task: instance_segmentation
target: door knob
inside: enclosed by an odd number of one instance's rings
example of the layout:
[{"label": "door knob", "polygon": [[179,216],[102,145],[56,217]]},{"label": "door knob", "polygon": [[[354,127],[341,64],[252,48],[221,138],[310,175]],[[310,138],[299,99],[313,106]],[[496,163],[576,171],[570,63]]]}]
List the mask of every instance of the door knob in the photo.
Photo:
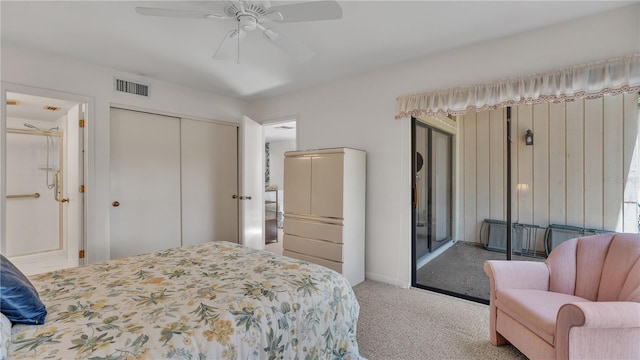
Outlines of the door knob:
[{"label": "door knob", "polygon": [[245,200],[251,200],[251,196],[239,196],[234,194],[233,196],[232,194],[232,198],[234,199]]},{"label": "door knob", "polygon": [[117,201],[114,201],[112,204],[113,207],[117,207],[121,204]]}]

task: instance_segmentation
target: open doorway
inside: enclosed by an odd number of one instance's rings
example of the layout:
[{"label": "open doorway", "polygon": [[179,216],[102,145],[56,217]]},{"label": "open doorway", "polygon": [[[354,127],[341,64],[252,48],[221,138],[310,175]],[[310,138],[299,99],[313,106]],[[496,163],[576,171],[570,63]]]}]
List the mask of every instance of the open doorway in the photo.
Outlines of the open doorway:
[{"label": "open doorway", "polygon": [[86,104],[74,101],[38,96],[15,92],[6,92],[6,130],[4,140],[6,144],[6,194],[5,231],[2,245],[3,253],[26,274],[30,274],[76,266],[83,264],[84,254],[83,236],[84,230],[84,127]]},{"label": "open doorway", "polygon": [[295,120],[289,119],[287,120],[264,124],[265,174],[265,241],[267,250],[277,253],[282,254],[283,224],[283,215],[285,210],[283,206],[284,191],[286,191],[284,184],[284,153],[288,151],[292,151],[297,149],[297,129]]}]

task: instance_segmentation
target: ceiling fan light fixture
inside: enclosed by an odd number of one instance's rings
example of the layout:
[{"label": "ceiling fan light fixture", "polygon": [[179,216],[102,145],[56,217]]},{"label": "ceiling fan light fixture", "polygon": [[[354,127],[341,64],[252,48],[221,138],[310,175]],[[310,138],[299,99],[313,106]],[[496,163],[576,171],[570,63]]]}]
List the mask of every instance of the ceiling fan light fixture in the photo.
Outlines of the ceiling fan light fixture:
[{"label": "ceiling fan light fixture", "polygon": [[239,17],[238,15],[239,26],[242,31],[248,32],[256,29],[257,25],[257,21],[255,17],[250,15],[240,15]]}]

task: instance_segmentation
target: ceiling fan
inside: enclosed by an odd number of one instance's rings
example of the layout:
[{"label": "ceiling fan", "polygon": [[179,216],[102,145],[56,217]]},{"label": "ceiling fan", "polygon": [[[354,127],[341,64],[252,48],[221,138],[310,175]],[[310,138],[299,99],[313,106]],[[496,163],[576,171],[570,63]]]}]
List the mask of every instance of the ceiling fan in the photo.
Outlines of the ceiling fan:
[{"label": "ceiling fan", "polygon": [[272,6],[269,1],[236,0],[225,0],[223,13],[192,10],[171,9],[144,7],[136,7],[135,11],[141,15],[180,18],[232,20],[236,22],[237,27],[227,33],[213,55],[213,59],[228,59],[235,56],[238,63],[240,63],[240,43],[249,32],[259,29],[267,40],[293,58],[299,61],[306,61],[314,56],[314,52],[304,45],[283,35],[270,27],[271,23],[288,23],[312,21],[342,19],[342,7],[334,0],[327,0],[306,2]]}]

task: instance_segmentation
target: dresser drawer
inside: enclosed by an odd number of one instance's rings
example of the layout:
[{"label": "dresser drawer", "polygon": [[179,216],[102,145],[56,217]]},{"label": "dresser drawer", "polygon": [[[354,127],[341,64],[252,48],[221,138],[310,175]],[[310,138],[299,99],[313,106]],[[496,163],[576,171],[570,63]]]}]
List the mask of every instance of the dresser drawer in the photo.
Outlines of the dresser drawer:
[{"label": "dresser drawer", "polygon": [[288,218],[284,218],[284,230],[285,234],[295,235],[300,237],[323,240],[338,244],[342,244],[343,226],[341,225],[324,223],[307,220],[301,220]]},{"label": "dresser drawer", "polygon": [[342,244],[337,244],[325,241],[306,238],[285,234],[284,237],[283,248],[287,250],[293,251],[298,253],[305,254],[319,258],[341,262],[343,261],[342,254]]},{"label": "dresser drawer", "polygon": [[284,250],[282,255],[289,257],[300,260],[305,261],[326,267],[337,272],[342,274],[342,263],[332,261],[318,258],[286,250]]}]

